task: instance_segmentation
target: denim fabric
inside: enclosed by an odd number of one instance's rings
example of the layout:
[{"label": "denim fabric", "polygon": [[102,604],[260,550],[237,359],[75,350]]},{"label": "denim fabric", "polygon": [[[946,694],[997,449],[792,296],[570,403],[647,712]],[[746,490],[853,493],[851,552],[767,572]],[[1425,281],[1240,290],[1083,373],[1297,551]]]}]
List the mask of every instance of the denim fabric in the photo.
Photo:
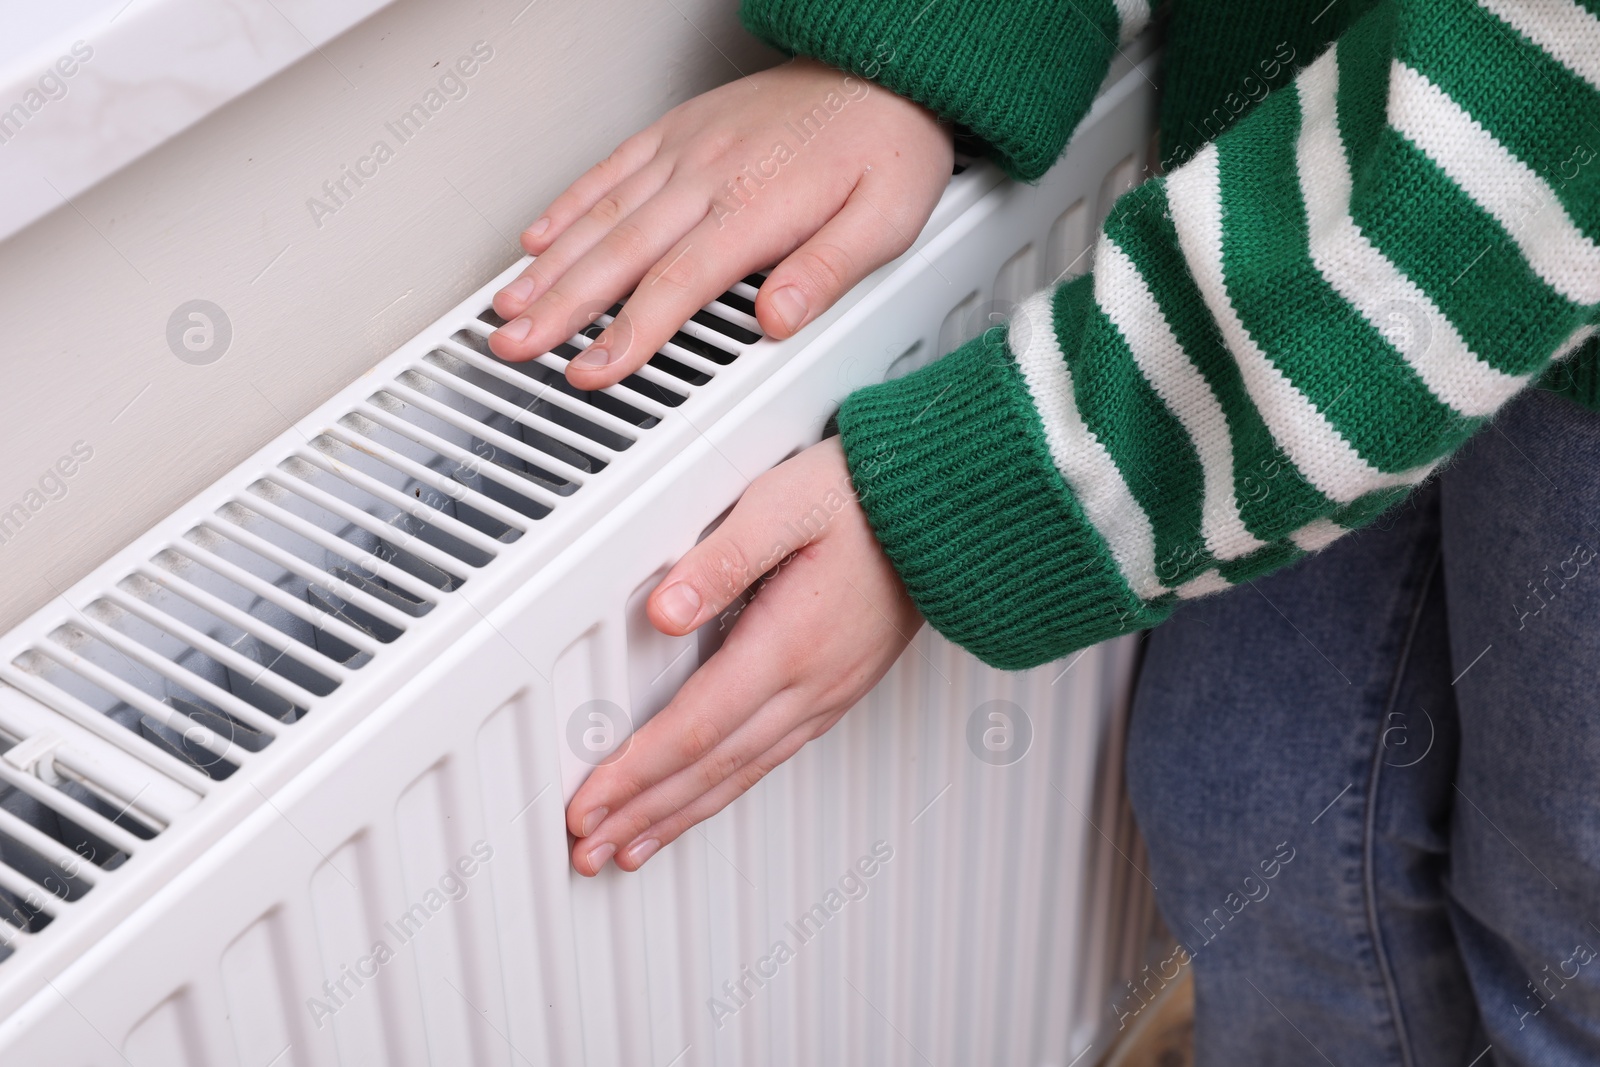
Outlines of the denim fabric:
[{"label": "denim fabric", "polygon": [[1126,1021],[1162,981],[1191,966],[1196,980],[1196,1054],[1201,1067],[1328,1063],[1342,1067],[1467,1067],[1600,1064],[1600,419],[1554,395],[1529,392],[1469,443],[1442,475],[1372,526],[1273,576],[1185,607],[1150,637],[1132,715],[1127,760],[1133,805],[1146,837],[1158,904],[1178,943],[1112,1011]]}]

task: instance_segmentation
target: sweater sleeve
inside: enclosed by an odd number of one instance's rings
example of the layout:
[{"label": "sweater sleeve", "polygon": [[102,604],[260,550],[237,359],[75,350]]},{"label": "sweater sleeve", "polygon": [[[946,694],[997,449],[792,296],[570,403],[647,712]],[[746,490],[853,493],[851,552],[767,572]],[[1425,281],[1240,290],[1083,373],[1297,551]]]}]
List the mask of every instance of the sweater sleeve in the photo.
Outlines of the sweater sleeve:
[{"label": "sweater sleeve", "polygon": [[1149,19],[1149,0],[744,0],[740,14],[747,30],[785,53],[810,56],[858,75],[925,106],[978,141],[1007,173],[1022,180],[1034,180],[1048,170],[1089,108],[1119,43],[1138,33]]},{"label": "sweater sleeve", "polygon": [[1020,669],[1161,621],[1183,600],[1227,589],[1320,549],[1404,497],[1513,396],[1591,342],[1600,307],[1600,0],[1385,0],[1286,87],[1168,176],[1147,182],[1118,200],[1097,241],[1094,272],[1030,298],[1001,326],[919,372],[847,397],[838,420],[853,479],[872,526],[927,620],[992,665]]}]

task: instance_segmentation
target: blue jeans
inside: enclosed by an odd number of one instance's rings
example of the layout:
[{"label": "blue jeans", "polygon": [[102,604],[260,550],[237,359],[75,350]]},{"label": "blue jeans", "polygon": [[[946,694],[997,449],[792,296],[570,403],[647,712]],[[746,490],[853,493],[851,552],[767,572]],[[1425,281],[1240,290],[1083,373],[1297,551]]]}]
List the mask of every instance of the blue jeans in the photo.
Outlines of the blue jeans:
[{"label": "blue jeans", "polygon": [[1132,802],[1149,847],[1148,874],[1175,943],[1112,1008],[1126,1023],[1161,984],[1191,966],[1196,980],[1196,1053],[1202,1067],[1328,1063],[1340,1067],[1468,1067],[1600,1064],[1600,415],[1546,392],[1518,397],[1440,476],[1372,526],[1273,576],[1186,607],[1151,635],[1136,694],[1127,755]]}]

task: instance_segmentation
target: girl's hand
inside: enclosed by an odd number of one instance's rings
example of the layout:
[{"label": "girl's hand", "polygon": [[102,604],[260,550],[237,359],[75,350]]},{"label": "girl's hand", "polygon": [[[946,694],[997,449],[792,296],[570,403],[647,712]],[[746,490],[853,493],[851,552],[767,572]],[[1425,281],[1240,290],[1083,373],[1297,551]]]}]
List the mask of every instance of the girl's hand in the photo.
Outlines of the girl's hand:
[{"label": "girl's hand", "polygon": [[878,544],[854,495],[842,449],[835,437],[819,443],[754,481],[724,523],[680,560],[651,595],[646,608],[653,624],[664,633],[683,636],[714,617],[781,562],[776,574],[762,580],[721,649],[696,671],[667,707],[638,730],[622,756],[597,768],[576,794],[567,812],[568,828],[578,837],[571,858],[577,872],[592,876],[612,856],[623,870],[634,871],[661,847],[729,804],[802,746],[831,727],[885,674],[923,622]]},{"label": "girl's hand", "polygon": [[491,349],[504,360],[528,360],[550,350],[591,325],[599,314],[632,291],[623,312],[566,370],[572,385],[595,390],[618,382],[647,361],[696,311],[753,271],[783,260],[761,288],[755,312],[765,334],[780,339],[791,336],[870,272],[907,250],[928,219],[950,176],[953,160],[952,133],[924,108],[877,86],[804,57],[692,98],[631,138],[570,186],[522,236],[523,249],[540,257],[494,298],[495,311],[509,321],[490,338]]}]

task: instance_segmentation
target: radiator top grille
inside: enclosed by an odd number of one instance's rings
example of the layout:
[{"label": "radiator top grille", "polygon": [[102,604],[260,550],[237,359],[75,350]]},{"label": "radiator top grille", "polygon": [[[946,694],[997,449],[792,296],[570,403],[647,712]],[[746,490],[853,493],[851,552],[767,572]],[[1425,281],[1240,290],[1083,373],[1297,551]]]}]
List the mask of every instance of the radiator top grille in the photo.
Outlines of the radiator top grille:
[{"label": "radiator top grille", "polygon": [[[0,965],[210,791],[305,718],[357,671],[386,656],[411,627],[581,490],[763,336],[753,314],[764,272],[746,278],[694,316],[645,366],[612,388],[586,393],[567,384],[563,369],[621,310],[617,304],[566,343],[527,363],[509,363],[492,356],[486,340],[502,320],[490,309],[467,313],[430,333],[430,349],[377,381],[365,397],[286,454],[268,471],[74,611],[71,618],[0,667],[0,678],[72,725],[53,730],[0,685]],[[90,754],[59,735],[90,733],[116,751]],[[129,756],[146,770],[137,783],[127,774]]]}]

